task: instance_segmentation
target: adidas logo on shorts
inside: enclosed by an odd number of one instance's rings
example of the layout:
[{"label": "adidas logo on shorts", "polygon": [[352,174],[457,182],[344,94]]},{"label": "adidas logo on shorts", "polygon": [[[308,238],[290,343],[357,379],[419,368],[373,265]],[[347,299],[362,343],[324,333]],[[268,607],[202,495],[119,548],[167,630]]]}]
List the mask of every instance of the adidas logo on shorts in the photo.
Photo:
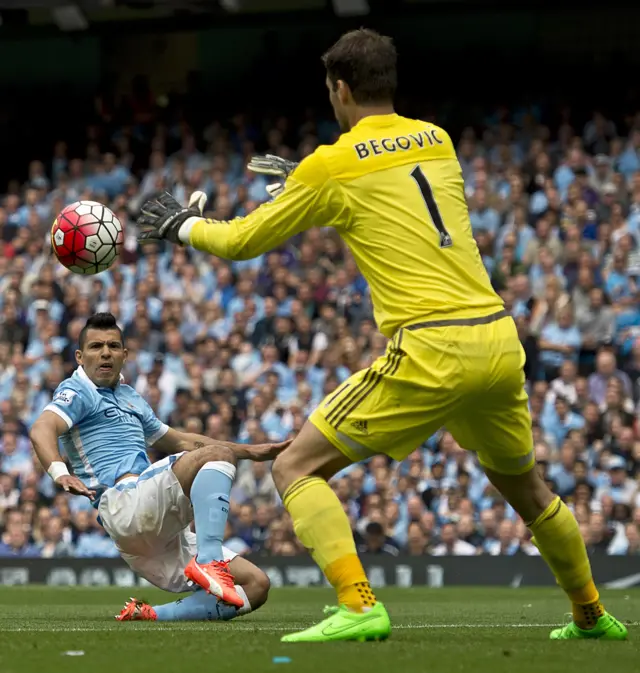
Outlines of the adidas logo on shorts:
[{"label": "adidas logo on shorts", "polygon": [[366,420],[356,420],[351,423],[352,427],[363,434],[367,434],[368,430],[368,424]]}]

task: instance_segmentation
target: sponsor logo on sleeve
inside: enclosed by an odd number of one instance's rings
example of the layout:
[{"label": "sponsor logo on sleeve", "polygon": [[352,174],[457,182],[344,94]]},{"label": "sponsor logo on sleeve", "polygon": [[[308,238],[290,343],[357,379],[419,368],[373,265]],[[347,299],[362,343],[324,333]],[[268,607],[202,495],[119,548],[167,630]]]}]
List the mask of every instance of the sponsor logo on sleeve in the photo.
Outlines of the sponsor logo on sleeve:
[{"label": "sponsor logo on sleeve", "polygon": [[71,390],[65,389],[55,394],[52,401],[57,404],[66,405],[70,405],[77,393]]}]

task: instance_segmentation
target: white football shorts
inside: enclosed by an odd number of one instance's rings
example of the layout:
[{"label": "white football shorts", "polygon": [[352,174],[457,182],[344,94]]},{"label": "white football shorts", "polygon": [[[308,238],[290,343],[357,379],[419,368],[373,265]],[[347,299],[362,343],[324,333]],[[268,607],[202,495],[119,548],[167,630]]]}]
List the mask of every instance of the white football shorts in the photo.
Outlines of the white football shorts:
[{"label": "white football shorts", "polygon": [[[189,527],[194,518],[192,504],[184,492],[171,466],[183,453],[169,456],[151,465],[139,477],[127,477],[104,492],[99,503],[98,512],[104,528],[116,545],[122,557],[132,570],[159,588],[172,592],[190,591],[183,569],[196,553],[196,536]],[[235,553],[223,547],[224,559],[231,560],[236,557]]]}]

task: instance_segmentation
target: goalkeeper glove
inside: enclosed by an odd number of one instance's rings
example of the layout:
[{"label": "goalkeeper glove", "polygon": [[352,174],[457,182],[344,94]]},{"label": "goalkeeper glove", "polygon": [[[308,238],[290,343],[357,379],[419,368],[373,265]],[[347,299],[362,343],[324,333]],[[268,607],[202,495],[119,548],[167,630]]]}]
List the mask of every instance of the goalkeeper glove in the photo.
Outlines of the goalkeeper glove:
[{"label": "goalkeeper glove", "polygon": [[202,192],[194,192],[189,201],[188,207],[184,207],[169,193],[165,192],[153,200],[147,201],[142,207],[140,216],[137,221],[138,225],[143,228],[137,239],[141,243],[157,242],[164,239],[179,245],[186,243],[186,236],[180,237],[180,230],[183,225],[194,223],[203,218],[203,211],[207,196]]},{"label": "goalkeeper glove", "polygon": [[[252,157],[247,167],[253,172],[268,175],[274,175],[286,181],[291,172],[298,166],[298,163],[270,154],[258,155]],[[268,194],[274,198],[284,191],[284,184],[280,183],[273,183],[266,187]]]},{"label": "goalkeeper glove", "polygon": [[194,191],[189,199],[188,208],[197,208],[201,216],[203,216],[204,208],[206,204],[208,196],[204,192],[200,191]]}]

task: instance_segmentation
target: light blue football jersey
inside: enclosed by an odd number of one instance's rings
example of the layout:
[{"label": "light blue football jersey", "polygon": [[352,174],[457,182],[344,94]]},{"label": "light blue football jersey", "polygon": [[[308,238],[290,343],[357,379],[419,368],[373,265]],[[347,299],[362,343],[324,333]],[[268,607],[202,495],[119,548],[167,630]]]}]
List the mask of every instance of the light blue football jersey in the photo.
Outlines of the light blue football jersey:
[{"label": "light blue football jersey", "polygon": [[168,427],[157,418],[148,403],[130,386],[120,383],[114,388],[98,388],[80,366],[72,375],[58,386],[51,401],[44,409],[54,412],[65,421],[69,429],[60,438],[60,444],[70,461],[74,474],[90,488],[96,490],[98,496],[93,503],[97,508],[100,494],[114,485],[119,477],[127,473],[140,474],[151,464],[145,451],[168,431]]}]

